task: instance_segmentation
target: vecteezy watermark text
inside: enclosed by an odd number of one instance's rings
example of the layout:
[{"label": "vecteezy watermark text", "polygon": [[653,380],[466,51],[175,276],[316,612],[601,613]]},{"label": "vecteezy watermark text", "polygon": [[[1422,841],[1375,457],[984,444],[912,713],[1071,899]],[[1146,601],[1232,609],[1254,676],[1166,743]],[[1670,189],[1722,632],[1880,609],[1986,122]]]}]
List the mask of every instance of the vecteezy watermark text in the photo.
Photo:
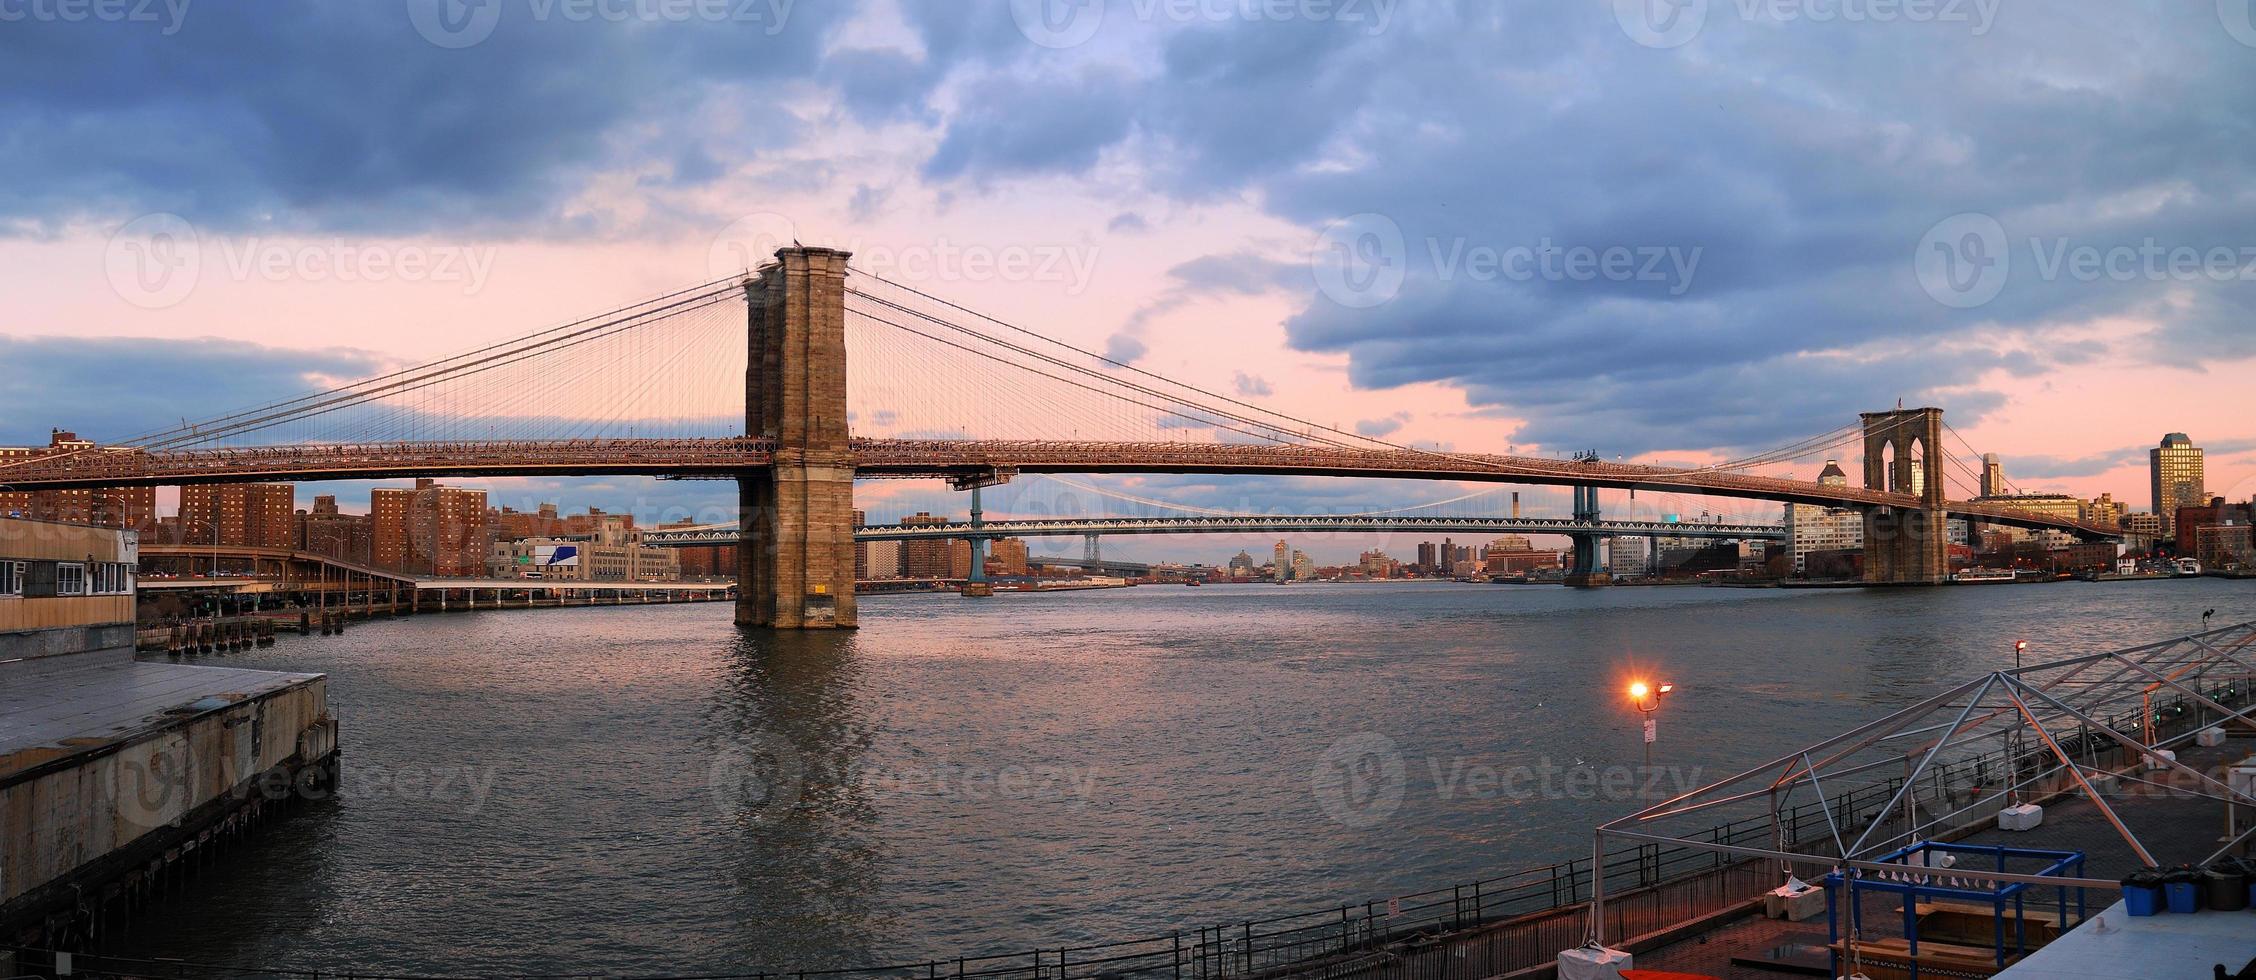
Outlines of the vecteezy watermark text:
[{"label": "vecteezy watermark text", "polygon": [[2002,0],[1729,0],[1728,4],[1709,0],[1613,0],[1616,19],[1623,32],[1639,44],[1655,48],[1674,48],[1688,43],[1700,34],[1716,9],[1728,10],[1744,22],[1878,24],[1903,23],[1961,25],[1974,37],[1989,33]]},{"label": "vecteezy watermark text", "polygon": [[[534,22],[625,24],[630,23],[669,24],[696,23],[754,25],[771,37],[786,29],[796,0],[523,0],[523,16]],[[410,23],[425,40],[440,48],[461,49],[478,45],[493,35],[504,16],[505,0],[406,0]]]},{"label": "vecteezy watermark text", "polygon": [[[2117,283],[2219,283],[2256,281],[2256,244],[2166,244],[2151,236],[2115,244],[2078,242],[2064,236],[2029,236],[2019,242],[2027,251],[2025,274],[2044,282]],[[1913,271],[1923,289],[1940,304],[1959,309],[1977,307],[1994,300],[2016,274],[2015,241],[1996,217],[1977,212],[1965,212],[1940,220],[1923,235],[1913,256]]]},{"label": "vecteezy watermark text", "polygon": [[1061,49],[1075,47],[1091,40],[1105,23],[1108,7],[1122,9],[1134,22],[1187,24],[1324,22],[1349,25],[1373,37],[1389,29],[1399,0],[1126,0],[1125,4],[1096,0],[1011,0],[1011,13],[1021,33],[1038,46]]},{"label": "vecteezy watermark text", "polygon": [[187,299],[202,281],[213,274],[235,281],[367,283],[367,282],[459,283],[465,296],[481,291],[491,275],[498,252],[494,246],[389,242],[353,242],[341,239],[293,240],[258,237],[206,239],[191,223],[177,215],[159,213],[136,218],[111,235],[105,255],[106,272],[115,293],[130,303],[148,309],[169,308]]},{"label": "vecteezy watermark text", "polygon": [[112,23],[157,25],[161,36],[172,36],[182,28],[192,0],[0,0],[0,23]]},{"label": "vecteezy watermark text", "polygon": [[[1436,237],[1421,242],[1425,271],[1434,281],[1591,283],[1647,283],[1664,288],[1669,296],[1680,296],[1691,288],[1703,251],[1703,246],[1561,242],[1545,235],[1532,243],[1500,244],[1477,241],[1466,236]],[[1384,215],[1364,212],[1332,223],[1318,236],[1309,253],[1310,266],[1320,292],[1335,303],[1352,308],[1370,308],[1393,300],[1409,277],[1412,252],[1400,225]]]},{"label": "vecteezy watermark text", "polygon": [[1516,799],[1628,801],[1665,799],[1688,792],[1704,783],[1701,767],[1660,767],[1599,766],[1581,762],[1561,763],[1546,754],[1533,762],[1501,765],[1471,757],[1428,757],[1414,765],[1388,735],[1367,732],[1339,739],[1324,752],[1310,772],[1310,788],[1323,812],[1336,822],[1359,829],[1375,826],[1397,813],[1417,781],[1422,779],[1438,801]]}]

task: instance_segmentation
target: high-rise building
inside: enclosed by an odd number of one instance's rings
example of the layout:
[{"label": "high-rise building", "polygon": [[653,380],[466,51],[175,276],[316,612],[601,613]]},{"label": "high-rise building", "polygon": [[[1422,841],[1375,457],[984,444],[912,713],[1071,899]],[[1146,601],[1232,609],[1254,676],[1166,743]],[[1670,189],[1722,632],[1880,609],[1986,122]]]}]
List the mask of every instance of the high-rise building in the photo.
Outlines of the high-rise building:
[{"label": "high-rise building", "polygon": [[395,488],[376,488],[371,491],[372,556],[374,565],[388,569],[405,569],[408,565],[409,548],[408,544],[409,514],[415,491]]},{"label": "high-rise building", "polygon": [[1652,542],[1648,537],[1616,537],[1609,540],[1607,555],[1607,572],[1615,578],[1642,578],[1650,573]]},{"label": "high-rise building", "polygon": [[2174,432],[2166,435],[2156,448],[2150,450],[2150,486],[2154,512],[2161,516],[2164,535],[2175,534],[2176,512],[2180,507],[2202,507],[2209,501],[2205,480],[2203,450],[2193,445],[2186,433]]},{"label": "high-rise building", "polygon": [[1028,547],[1024,539],[1010,538],[1001,538],[990,541],[990,549],[986,564],[988,575],[1025,576],[1029,574],[1029,556]]},{"label": "high-rise building", "polygon": [[[1792,571],[1796,574],[1808,574],[1808,557],[1812,552],[1855,550],[1863,547],[1864,522],[1862,514],[1856,510],[1803,504],[1786,504],[1784,518],[1788,534],[1787,548],[1792,557]],[[1818,483],[1829,486],[1846,486],[1848,481],[1837,460],[1828,459],[1819,474]]]},{"label": "high-rise building", "polygon": [[1251,577],[1256,567],[1253,559],[1248,551],[1241,550],[1238,554],[1232,557],[1227,565],[1231,577]]},{"label": "high-rise building", "polygon": [[1373,549],[1363,552],[1359,557],[1359,564],[1367,577],[1374,579],[1382,579],[1394,577],[1400,562],[1385,554],[1383,550]]},{"label": "high-rise building", "polygon": [[[377,565],[414,573],[445,577],[479,576],[486,573],[492,535],[485,491],[446,487],[428,479],[419,479],[414,489],[378,488],[371,493],[372,551]],[[619,526],[631,529],[631,518],[615,514],[622,519]]]},{"label": "high-rise building", "polygon": [[298,545],[298,530],[294,505],[294,486],[290,484],[236,484],[228,485],[194,485],[181,487],[180,502],[181,527],[186,543],[210,543],[226,546],[291,549]]},{"label": "high-rise building", "polygon": [[2126,505],[2113,499],[2111,492],[2104,492],[2098,497],[2085,501],[2082,510],[2082,519],[2090,523],[2118,526],[2123,523],[2127,510]]},{"label": "high-rise building", "polygon": [[2007,484],[2004,477],[2001,459],[1997,453],[1984,453],[1982,458],[1983,464],[1981,473],[1980,492],[1982,496],[1997,496],[2007,493]]},{"label": "high-rise building", "polygon": [[[918,539],[903,542],[903,575],[910,578],[944,579],[957,576],[950,575],[955,570],[950,539]],[[932,525],[948,523],[948,519],[925,512],[920,512],[900,519],[902,525]],[[964,566],[968,571],[968,546]]]},{"label": "high-rise building", "polygon": [[1286,581],[1291,578],[1293,573],[1292,552],[1285,541],[1280,539],[1274,546],[1273,569],[1274,579],[1279,582]]},{"label": "high-rise building", "polygon": [[372,561],[373,521],[369,516],[344,514],[340,512],[334,495],[317,495],[311,510],[298,514],[298,550],[368,565]]},{"label": "high-rise building", "polygon": [[1432,542],[1421,542],[1418,547],[1418,555],[1417,564],[1421,569],[1430,572],[1443,566],[1437,545]]},{"label": "high-rise building", "polygon": [[1317,577],[1311,557],[1297,549],[1291,552],[1290,565],[1293,579],[1299,581],[1312,581]]},{"label": "high-rise building", "polygon": [[[738,573],[737,549],[735,545],[697,545],[677,547],[679,575],[685,580],[704,579],[734,579]],[[701,522],[686,518],[658,526],[663,530],[675,530],[699,526]],[[505,507],[501,513],[504,521],[512,512]],[[516,540],[505,532],[501,535],[500,540]],[[554,506],[543,504],[543,510],[550,509]]]},{"label": "high-rise building", "polygon": [[[870,558],[869,541],[856,540],[854,546],[854,576],[857,581],[869,579]],[[852,526],[858,530],[866,525],[866,511],[855,507],[852,511]]]},{"label": "high-rise building", "polygon": [[2143,546],[2149,546],[2163,535],[2161,515],[2148,512],[2133,512],[2124,515],[2122,523],[2126,535],[2133,538],[2143,539]]},{"label": "high-rise building", "polygon": [[904,577],[904,541],[868,541],[868,579],[893,579]]}]

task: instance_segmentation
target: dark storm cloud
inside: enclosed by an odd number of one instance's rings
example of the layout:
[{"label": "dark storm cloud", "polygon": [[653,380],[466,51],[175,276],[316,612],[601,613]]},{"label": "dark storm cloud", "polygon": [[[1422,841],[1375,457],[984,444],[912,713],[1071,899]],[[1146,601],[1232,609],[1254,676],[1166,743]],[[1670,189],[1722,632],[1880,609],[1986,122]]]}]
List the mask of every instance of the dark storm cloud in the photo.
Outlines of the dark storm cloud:
[{"label": "dark storm cloud", "polygon": [[[379,355],[353,350],[284,350],[229,340],[93,339],[46,337],[17,338],[0,335],[0,403],[18,408],[0,420],[0,444],[45,444],[50,428],[63,428],[97,440],[120,441],[184,418],[198,419],[330,387],[336,382],[374,375],[387,363]],[[131,385],[117,384],[119,378],[134,379]]]},{"label": "dark storm cloud", "polygon": [[[762,82],[813,73],[830,23],[844,12],[831,4],[792,5],[780,26],[770,5],[754,20],[622,23],[568,17],[568,5],[496,0],[469,8],[496,12],[489,37],[460,50],[440,47],[419,31],[412,14],[447,0],[402,3],[194,4],[169,36],[151,25],[23,19],[0,33],[0,173],[0,226],[36,232],[62,221],[172,210],[207,226],[393,230],[562,228],[559,207],[599,168],[655,158],[675,162],[675,180],[709,180],[741,140],[784,143],[793,137],[790,114],[749,93]],[[692,119],[703,100],[736,87],[747,93],[729,104],[758,106],[737,137]],[[848,98],[863,113],[882,115],[888,78],[879,60],[863,59]]]},{"label": "dark storm cloud", "polygon": [[997,76],[973,81],[966,98],[971,107],[948,127],[945,138],[923,166],[925,177],[942,180],[964,176],[980,180],[1054,171],[1079,172],[1095,164],[1099,151],[1127,136],[1134,107],[1129,100],[1127,79],[1111,72],[1091,71],[1069,76],[1051,76],[1034,85],[1025,79]]},{"label": "dark storm cloud", "polygon": [[[2256,165],[2256,110],[2220,94],[2256,89],[2256,51],[2224,30],[2210,4],[2086,4],[2004,9],[1993,23],[1813,23],[1741,18],[1742,5],[1711,4],[1704,31],[1683,49],[1655,50],[1630,41],[1608,4],[1466,5],[1407,14],[1379,34],[1326,23],[1222,22],[1175,29],[1160,42],[1166,68],[1139,80],[1132,131],[1153,188],[1187,199],[1246,193],[1310,234],[1347,215],[1376,214],[1401,233],[1399,290],[1377,305],[1341,303],[1319,291],[1287,327],[1294,348],[1348,354],[1355,383],[1368,388],[1440,380],[1528,422],[1521,441],[1604,447],[1609,453],[1773,445],[1903,399],[1943,403],[1962,426],[2003,402],[1988,375],[2026,376],[2102,357],[2090,340],[2050,344],[2046,327],[2111,316],[2155,317],[2164,329],[2126,347],[2166,363],[2256,355],[2256,292],[2245,279],[2076,273],[2062,251],[2246,248],[2256,203],[2244,190]],[[1969,310],[1945,306],[1923,289],[1912,260],[1930,229],[1961,211],[1995,217],[2012,265],[1996,297]],[[1632,275],[1500,274],[1469,261],[1481,249],[1539,257],[1574,248],[1625,251]],[[1226,253],[1179,266],[1180,291],[1258,291],[1279,280],[1272,270]],[[961,133],[1008,144],[1055,112],[1019,120],[1004,106],[975,106],[951,122]],[[1105,148],[1079,145],[1046,169],[1082,174]],[[1996,330],[2032,339],[2018,350],[1982,342]]]}]

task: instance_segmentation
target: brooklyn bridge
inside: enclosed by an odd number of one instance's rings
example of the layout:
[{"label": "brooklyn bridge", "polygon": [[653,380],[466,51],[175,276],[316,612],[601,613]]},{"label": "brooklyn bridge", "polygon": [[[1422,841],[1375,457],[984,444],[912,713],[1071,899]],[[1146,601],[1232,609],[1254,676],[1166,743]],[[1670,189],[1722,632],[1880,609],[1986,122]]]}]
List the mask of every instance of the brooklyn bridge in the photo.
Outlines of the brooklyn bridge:
[{"label": "brooklyn bridge", "polygon": [[[1946,580],[1949,519],[2108,538],[2120,530],[1948,495],[1975,455],[1934,407],[1885,410],[1764,453],[1693,467],[1418,448],[1311,422],[1132,366],[850,266],[846,251],[791,246],[761,268],[367,380],[70,451],[0,463],[0,486],[20,490],[301,480],[618,475],[735,480],[739,486],[739,623],[787,629],[854,626],[853,487],[857,479],[941,479],[962,490],[1002,484],[1021,474],[1199,474],[1402,479],[1572,487],[1575,577],[1590,578],[1605,533],[1599,491],[1687,494],[1855,510],[1864,514],[1867,582],[1922,585]],[[1810,482],[1756,471],[1833,453],[1863,459],[1861,486]]]}]

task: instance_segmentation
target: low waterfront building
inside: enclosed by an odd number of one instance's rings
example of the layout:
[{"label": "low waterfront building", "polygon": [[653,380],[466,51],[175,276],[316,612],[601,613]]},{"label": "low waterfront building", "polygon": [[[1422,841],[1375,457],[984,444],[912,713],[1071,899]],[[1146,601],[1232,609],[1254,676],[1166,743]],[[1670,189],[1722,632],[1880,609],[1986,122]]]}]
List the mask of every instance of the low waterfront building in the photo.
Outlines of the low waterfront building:
[{"label": "low waterfront building", "polygon": [[645,545],[640,533],[628,528],[622,515],[610,515],[593,533],[569,537],[525,539],[494,544],[486,573],[497,578],[623,582],[669,582],[681,579],[680,556],[676,549]]},{"label": "low waterfront building", "polygon": [[2237,504],[2229,503],[2222,496],[2207,500],[2206,505],[2180,507],[2173,522],[2176,553],[2182,556],[2194,556],[2200,554],[2203,528],[2256,524],[2256,504],[2245,502]]},{"label": "low waterfront building", "polygon": [[2192,553],[2205,569],[2243,569],[2256,567],[2256,540],[2252,540],[2252,526],[2246,523],[2204,525],[2194,529],[2195,548]]},{"label": "low waterfront building", "polygon": [[0,518],[0,719],[0,876],[0,944],[53,948],[132,907],[137,896],[165,886],[183,858],[201,858],[226,838],[216,830],[246,825],[299,788],[324,786],[335,773],[336,725],[327,708],[325,676],[134,660],[137,535],[132,531]]}]

